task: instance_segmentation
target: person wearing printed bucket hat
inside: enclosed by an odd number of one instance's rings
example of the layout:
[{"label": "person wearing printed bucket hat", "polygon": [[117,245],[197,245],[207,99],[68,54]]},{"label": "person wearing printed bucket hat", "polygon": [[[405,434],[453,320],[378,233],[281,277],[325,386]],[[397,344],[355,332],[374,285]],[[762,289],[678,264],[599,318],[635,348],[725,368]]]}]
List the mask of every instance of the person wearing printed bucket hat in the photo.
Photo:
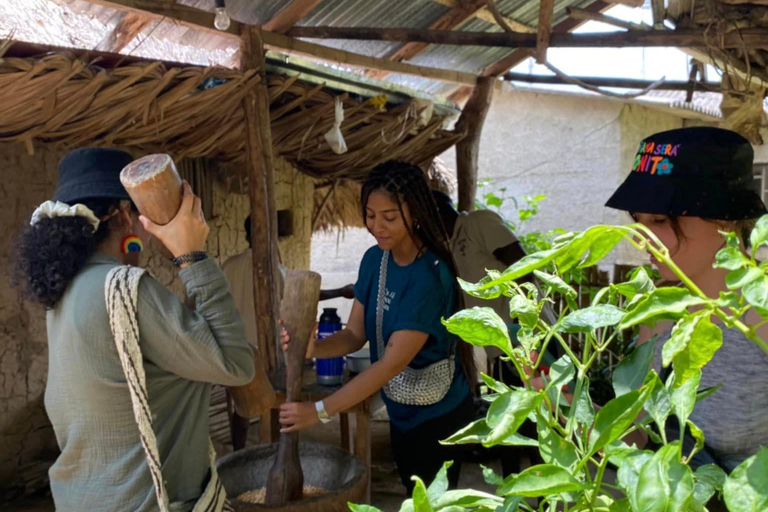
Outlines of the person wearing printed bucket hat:
[{"label": "person wearing printed bucket hat", "polygon": [[49,472],[51,492],[58,511],[108,510],[118,512],[191,510],[202,502],[218,512],[228,507],[212,465],[208,436],[208,411],[212,383],[243,386],[254,377],[253,355],[223,273],[212,258],[184,266],[178,275],[197,306],[194,312],[167,288],[135,266],[146,228],[175,255],[203,250],[208,231],[198,200],[186,183],[182,207],[171,223],[159,227],[138,215],[119,179],[120,170],[134,159],[130,154],[116,149],[84,148],[72,151],[59,162],[57,188],[52,199],[39,206],[19,239],[16,258],[17,283],[30,299],[46,307],[50,365],[44,403],[61,451]]},{"label": "person wearing printed bucket hat", "polygon": [[[640,144],[629,175],[608,201],[606,206],[629,212],[634,219],[648,227],[667,247],[674,262],[704,293],[713,298],[726,291],[726,269],[714,268],[715,255],[726,243],[721,231],[736,233],[745,249],[755,220],[766,213],[766,208],[754,187],[752,168],[754,153],[748,141],[735,132],[717,128],[695,127],[662,132],[646,138]],[[723,345],[703,369],[700,388],[722,385],[718,391],[696,405],[690,420],[705,433],[706,448],[692,460],[692,467],[714,462],[729,472],[758,451],[760,446],[768,446],[768,424],[765,420],[768,406],[768,356],[738,331],[719,324],[723,334]],[[663,377],[667,371],[661,367],[663,345],[670,339],[672,324],[661,322],[653,329],[643,327],[637,343],[642,343],[658,336],[655,347],[654,368]],[[652,259],[664,279],[677,280],[670,270]],[[753,326],[763,320],[751,310],[745,318]],[[685,435],[684,454],[696,443],[690,435]],[[679,427],[672,423],[666,437],[678,436]],[[768,325],[764,325],[756,332],[764,339],[768,339]]]}]

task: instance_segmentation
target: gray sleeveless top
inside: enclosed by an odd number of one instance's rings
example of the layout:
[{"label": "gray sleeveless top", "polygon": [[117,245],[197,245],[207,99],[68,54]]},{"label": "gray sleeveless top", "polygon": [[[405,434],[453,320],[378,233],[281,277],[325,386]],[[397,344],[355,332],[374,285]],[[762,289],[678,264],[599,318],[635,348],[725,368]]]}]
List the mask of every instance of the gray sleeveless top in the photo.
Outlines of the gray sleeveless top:
[{"label": "gray sleeveless top", "polygon": [[[723,333],[723,344],[708,365],[703,368],[700,389],[715,386],[720,383],[721,387],[717,392],[697,404],[690,418],[704,432],[707,449],[720,465],[730,472],[744,460],[757,453],[760,446],[768,447],[768,355],[736,329],[728,329],[721,325]],[[655,348],[654,368],[661,374],[663,344],[669,339],[671,330],[660,336]]]}]

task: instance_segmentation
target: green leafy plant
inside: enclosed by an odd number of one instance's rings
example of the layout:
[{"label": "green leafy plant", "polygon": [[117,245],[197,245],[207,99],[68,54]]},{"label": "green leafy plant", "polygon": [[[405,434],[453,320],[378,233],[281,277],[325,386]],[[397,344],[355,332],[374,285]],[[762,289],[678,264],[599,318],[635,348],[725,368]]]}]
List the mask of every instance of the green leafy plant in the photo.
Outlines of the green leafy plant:
[{"label": "green leafy plant", "polygon": [[[417,477],[413,497],[405,502],[400,511],[503,512],[535,510],[526,498],[538,498],[538,511],[660,511],[702,512],[711,497],[720,495],[731,512],[768,510],[768,449],[763,448],[728,475],[716,465],[705,465],[693,471],[689,464],[693,456],[704,447],[704,433],[689,419],[696,403],[716,390],[699,390],[702,369],[722,344],[722,332],[710,319],[715,315],[725,326],[737,329],[768,354],[768,345],[756,335],[757,326],[746,325],[742,320],[750,308],[768,318],[768,267],[741,251],[735,234],[725,234],[727,245],[716,255],[716,266],[730,270],[727,281],[730,291],[715,299],[707,297],[675,264],[664,246],[644,225],[627,226],[598,226],[557,238],[550,249],[528,255],[502,273],[492,273],[478,283],[459,282],[468,294],[487,299],[510,296],[510,316],[521,322],[520,347],[513,348],[504,322],[490,307],[465,310],[444,321],[448,330],[477,346],[496,345],[516,367],[526,386],[516,389],[483,374],[484,384],[490,389],[488,414],[442,442],[446,444],[518,445],[537,446],[544,462],[503,479],[486,468],[485,479],[497,487],[495,496],[473,490],[447,491],[445,467],[428,489]],[[596,264],[622,240],[649,252],[676,274],[682,286],[657,288],[645,268],[637,269],[627,281],[601,288],[587,307],[578,308],[575,291],[561,276],[570,270]],[[663,350],[663,364],[673,369],[665,383],[651,367],[655,340],[639,346],[614,369],[612,380],[615,397],[596,409],[590,395],[589,371],[599,355],[613,346],[620,330],[663,320],[674,320],[675,326]],[[532,378],[544,351],[550,343],[559,343],[565,355],[555,362],[541,386],[533,386]],[[682,450],[682,439],[667,439],[665,425],[671,416],[688,427],[697,443],[689,453]],[[547,324],[538,313],[554,293],[565,296],[567,303],[554,324]],[[632,433],[643,430],[661,447],[656,451],[642,450],[626,441]],[[768,215],[759,220],[750,240],[755,251],[768,243]],[[585,335],[584,349],[576,354],[563,337],[571,332]],[[536,421],[537,439],[527,438],[516,432],[525,421]],[[534,287],[514,281],[533,272],[543,284],[543,295]],[[609,463],[618,468],[616,485],[603,481]],[[372,506],[349,505],[355,512],[377,512]]]}]

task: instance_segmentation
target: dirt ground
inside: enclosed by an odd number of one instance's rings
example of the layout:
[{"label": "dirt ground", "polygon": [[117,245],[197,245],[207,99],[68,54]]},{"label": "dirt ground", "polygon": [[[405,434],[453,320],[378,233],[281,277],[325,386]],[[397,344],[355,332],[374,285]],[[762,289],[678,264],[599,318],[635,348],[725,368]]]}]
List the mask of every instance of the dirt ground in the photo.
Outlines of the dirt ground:
[{"label": "dirt ground", "polygon": [[[400,481],[390,449],[389,436],[389,427],[387,421],[373,420],[372,428],[372,504],[385,512],[397,512],[405,498],[405,489]],[[55,510],[52,499],[49,493],[14,501],[2,507],[5,512],[51,512]],[[301,435],[303,440],[339,445],[340,441],[340,431],[338,419],[334,419],[331,423],[314,428]],[[464,463],[462,467],[460,487],[469,487],[493,492],[493,488],[484,482],[479,464]],[[258,425],[253,425],[249,433],[249,445],[258,443]],[[220,456],[231,452],[231,445],[218,444],[216,448]],[[500,473],[500,463],[491,460],[484,464]]]}]

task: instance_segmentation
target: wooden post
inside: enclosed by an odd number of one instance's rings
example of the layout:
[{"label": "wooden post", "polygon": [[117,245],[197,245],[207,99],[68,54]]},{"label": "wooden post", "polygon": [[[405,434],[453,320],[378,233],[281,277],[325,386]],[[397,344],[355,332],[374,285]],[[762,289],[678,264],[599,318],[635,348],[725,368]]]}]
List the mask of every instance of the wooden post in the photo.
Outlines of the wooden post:
[{"label": "wooden post", "polygon": [[478,162],[481,132],[484,121],[491,103],[496,79],[492,77],[480,77],[473,91],[472,95],[466,104],[459,119],[456,124],[455,131],[468,134],[456,146],[457,176],[459,192],[459,211],[473,211],[474,203],[477,188]]},{"label": "wooden post", "polygon": [[541,64],[546,63],[546,56],[550,41],[554,8],[554,0],[540,0],[540,4],[538,28],[536,48],[534,54],[536,61]]},{"label": "wooden post", "polygon": [[261,355],[267,362],[270,370],[277,369],[277,321],[279,313],[279,305],[277,285],[277,225],[274,190],[273,152],[269,111],[269,100],[266,82],[263,44],[260,27],[243,26],[242,57],[242,69],[258,69],[262,76],[262,82],[249,93],[244,101],[246,128],[246,146],[248,167],[251,214],[251,233],[253,256],[254,301],[258,335],[258,344]]}]

